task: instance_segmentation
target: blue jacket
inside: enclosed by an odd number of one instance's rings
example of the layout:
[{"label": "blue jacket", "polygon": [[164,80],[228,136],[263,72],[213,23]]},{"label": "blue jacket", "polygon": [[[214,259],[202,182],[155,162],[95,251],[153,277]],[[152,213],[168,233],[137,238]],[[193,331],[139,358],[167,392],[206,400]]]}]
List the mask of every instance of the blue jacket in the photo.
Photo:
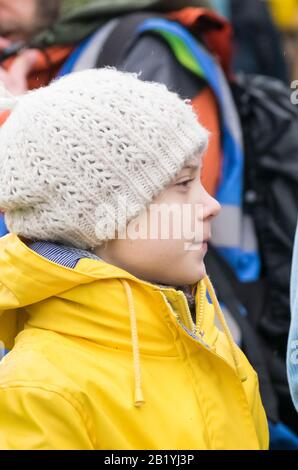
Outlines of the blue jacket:
[{"label": "blue jacket", "polygon": [[291,302],[291,323],[288,344],[287,365],[288,377],[292,398],[297,411],[298,411],[298,225],[297,228],[294,246],[294,250],[292,266],[291,285],[291,294],[290,298]]},{"label": "blue jacket", "polygon": [[6,235],[8,233],[4,220],[4,214],[0,212],[0,237]]}]

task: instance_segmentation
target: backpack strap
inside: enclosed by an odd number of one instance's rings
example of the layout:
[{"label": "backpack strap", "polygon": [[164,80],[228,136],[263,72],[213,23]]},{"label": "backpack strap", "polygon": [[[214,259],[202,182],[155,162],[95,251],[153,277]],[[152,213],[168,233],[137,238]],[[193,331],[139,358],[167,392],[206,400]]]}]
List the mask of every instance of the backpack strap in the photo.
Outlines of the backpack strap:
[{"label": "backpack strap", "polygon": [[136,13],[124,15],[115,27],[105,42],[97,59],[95,67],[98,68],[108,66],[112,66],[117,67],[125,58],[129,50],[135,41],[137,28],[147,19],[158,18],[162,18],[165,16],[150,12],[143,13]]}]

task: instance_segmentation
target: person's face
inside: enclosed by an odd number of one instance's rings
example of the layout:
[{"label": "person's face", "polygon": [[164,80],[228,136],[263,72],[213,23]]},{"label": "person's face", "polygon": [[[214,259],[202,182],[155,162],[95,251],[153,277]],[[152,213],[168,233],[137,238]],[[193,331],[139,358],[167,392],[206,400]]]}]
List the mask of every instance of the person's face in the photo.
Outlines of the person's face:
[{"label": "person's face", "polygon": [[0,0],[0,36],[13,40],[25,39],[25,37],[31,29],[37,13],[37,0]]},{"label": "person's face", "polygon": [[0,0],[0,36],[8,39],[12,41],[16,41],[20,40],[27,41],[34,34],[48,25],[57,17],[60,3],[58,0]]},{"label": "person's face", "polygon": [[[194,284],[205,276],[204,256],[207,250],[207,242],[211,236],[210,223],[213,217],[217,215],[220,209],[219,203],[208,194],[203,187],[200,180],[201,162],[194,160],[178,174],[174,182],[159,195],[150,206],[150,210],[143,213],[128,225],[125,239],[119,239],[111,240],[103,246],[97,248],[96,252],[102,259],[123,269],[143,280],[169,285],[175,285]],[[155,217],[158,212],[162,216]],[[147,227],[145,231],[140,227]],[[142,235],[146,232],[146,238]]]}]

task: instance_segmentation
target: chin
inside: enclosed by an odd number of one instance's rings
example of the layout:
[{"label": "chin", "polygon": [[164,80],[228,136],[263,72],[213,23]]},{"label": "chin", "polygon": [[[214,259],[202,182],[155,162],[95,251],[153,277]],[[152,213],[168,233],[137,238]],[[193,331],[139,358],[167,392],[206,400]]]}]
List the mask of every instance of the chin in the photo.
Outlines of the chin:
[{"label": "chin", "polygon": [[205,264],[202,262],[198,268],[198,269],[195,270],[192,277],[193,278],[189,284],[195,284],[205,277],[206,275],[206,271]]},{"label": "chin", "polygon": [[202,279],[206,276],[206,269],[204,263],[201,262],[198,268],[196,269],[189,269],[189,270],[183,278],[183,279],[176,280],[176,282],[171,284],[176,285],[191,285],[196,284]]}]

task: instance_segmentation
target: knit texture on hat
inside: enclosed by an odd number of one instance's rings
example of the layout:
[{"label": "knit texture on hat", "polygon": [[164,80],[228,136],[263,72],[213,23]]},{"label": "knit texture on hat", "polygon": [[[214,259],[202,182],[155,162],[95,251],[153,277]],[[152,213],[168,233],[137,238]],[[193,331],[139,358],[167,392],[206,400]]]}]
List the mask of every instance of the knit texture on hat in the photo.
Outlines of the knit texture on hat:
[{"label": "knit texture on hat", "polygon": [[[58,80],[46,87],[30,92],[18,99],[16,106],[0,132],[0,208],[5,211],[5,220],[10,231],[30,239],[55,241],[83,248],[92,248],[115,236],[115,223],[120,231],[147,206],[173,179],[187,161],[202,154],[207,146],[208,133],[198,122],[190,104],[185,102],[161,84],[141,81],[136,75],[105,68],[74,73]],[[126,218],[119,217],[119,208],[126,213]]]}]

